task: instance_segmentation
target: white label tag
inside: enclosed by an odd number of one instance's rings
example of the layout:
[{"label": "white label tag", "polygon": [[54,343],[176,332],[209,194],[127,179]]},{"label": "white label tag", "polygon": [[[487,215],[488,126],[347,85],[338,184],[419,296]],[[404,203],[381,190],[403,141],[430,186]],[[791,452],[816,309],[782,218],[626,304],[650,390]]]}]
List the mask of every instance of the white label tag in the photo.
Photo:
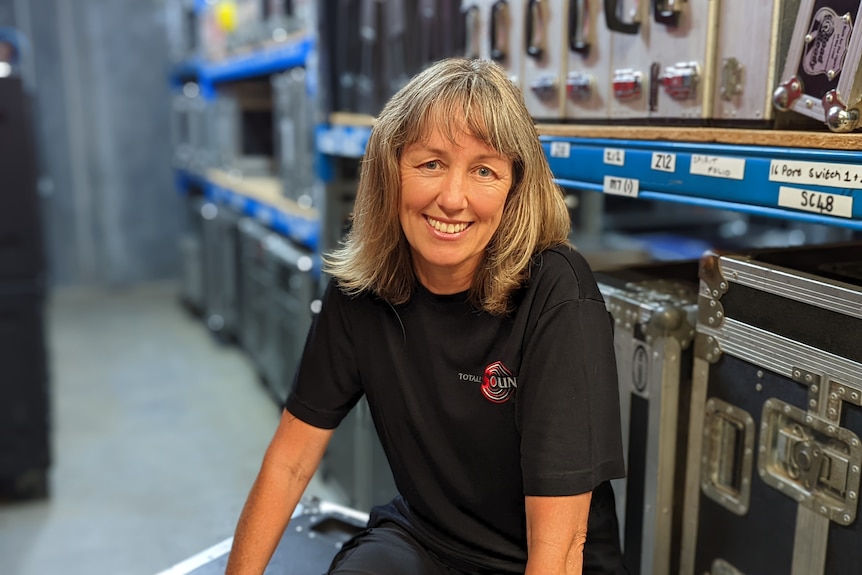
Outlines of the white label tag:
[{"label": "white label tag", "polygon": [[550,153],[551,157],[558,158],[569,158],[571,146],[569,142],[555,141],[551,142],[550,149]]},{"label": "white label tag", "polygon": [[716,156],[698,155],[694,154],[691,158],[690,174],[712,177],[741,180],[744,178],[745,168],[745,160],[738,158],[732,158]]},{"label": "white label tag", "polygon": [[780,182],[801,185],[817,185],[842,188],[862,189],[862,166],[819,162],[772,160],[770,164],[769,181]]},{"label": "white label tag", "polygon": [[676,164],[676,154],[670,153],[664,153],[654,152],[652,155],[651,168],[654,170],[672,173],[675,172]]},{"label": "white label tag", "polygon": [[639,181],[635,179],[615,177],[613,176],[605,176],[604,179],[603,191],[608,194],[619,195],[630,197],[638,197],[639,191]]},{"label": "white label tag", "polygon": [[781,186],[779,190],[778,206],[839,217],[852,218],[853,198],[849,196],[800,189]]},{"label": "white label tag", "polygon": [[604,153],[603,160],[605,164],[613,165],[618,166],[624,166],[625,162],[625,150],[621,149],[605,148]]}]

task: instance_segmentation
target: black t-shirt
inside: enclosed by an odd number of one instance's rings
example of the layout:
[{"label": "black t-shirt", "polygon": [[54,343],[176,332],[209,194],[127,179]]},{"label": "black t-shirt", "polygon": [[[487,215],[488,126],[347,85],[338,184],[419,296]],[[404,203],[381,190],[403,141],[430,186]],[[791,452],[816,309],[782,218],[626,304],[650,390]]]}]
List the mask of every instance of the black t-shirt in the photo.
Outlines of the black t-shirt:
[{"label": "black t-shirt", "polygon": [[[364,392],[401,497],[395,503],[399,522],[428,547],[457,566],[469,565],[501,572],[523,573],[526,557],[525,495],[552,496],[581,494],[624,474],[620,432],[620,416],[611,320],[590,269],[580,254],[564,246],[546,251],[536,257],[529,283],[516,294],[517,311],[503,318],[475,310],[466,300],[466,293],[438,296],[420,286],[409,302],[395,307],[370,294],[348,298],[331,281],[307,341],[305,352],[285,408],[303,421],[322,428],[335,428]],[[613,514],[613,506],[600,501],[605,512]],[[615,520],[594,522],[615,526]]]}]

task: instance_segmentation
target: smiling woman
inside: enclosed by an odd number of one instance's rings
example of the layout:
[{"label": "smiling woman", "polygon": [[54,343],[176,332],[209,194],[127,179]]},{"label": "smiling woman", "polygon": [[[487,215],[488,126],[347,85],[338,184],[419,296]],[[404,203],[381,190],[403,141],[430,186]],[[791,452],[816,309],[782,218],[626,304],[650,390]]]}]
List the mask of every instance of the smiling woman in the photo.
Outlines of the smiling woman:
[{"label": "smiling woman", "polygon": [[305,485],[320,461],[333,431],[364,394],[400,496],[371,511],[368,528],[346,543],[333,560],[329,575],[464,574],[590,575],[623,573],[611,479],[623,476],[619,402],[610,318],[588,264],[566,241],[570,226],[562,194],[554,181],[521,94],[500,67],[489,61],[453,59],[439,62],[417,76],[387,103],[371,133],[362,165],[351,230],[341,248],[324,256],[331,278],[313,326],[282,417],[237,528],[227,574],[261,573]]},{"label": "smiling woman", "polygon": [[482,259],[486,247],[499,225],[512,180],[512,161],[466,131],[465,125],[449,139],[439,130],[434,130],[428,137],[406,146],[400,158],[401,192],[399,211],[401,227],[410,246],[414,269],[420,282],[433,293],[450,294],[468,290]]},{"label": "smiling woman", "polygon": [[[505,314],[512,309],[511,295],[525,280],[531,258],[546,247],[565,243],[570,230],[570,221],[561,191],[554,183],[530,115],[527,111],[520,92],[501,68],[488,61],[452,59],[439,63],[413,78],[383,109],[368,142],[355,204],[352,228],[343,248],[327,255],[328,272],[339,279],[340,288],[350,294],[371,290],[393,304],[407,302],[415,288],[416,274],[425,273],[416,268],[417,245],[403,226],[407,190],[398,185],[418,168],[413,162],[436,162],[423,167],[429,172],[438,168],[452,178],[451,167],[444,158],[428,152],[445,153],[458,161],[458,170],[467,170],[474,183],[496,179],[493,189],[507,181],[503,206],[495,226],[484,226],[487,235],[470,240],[476,256],[471,262],[482,265],[449,268],[456,276],[441,293],[447,293],[470,278],[458,291],[469,289],[471,302],[490,313]],[[442,205],[429,212],[426,206],[415,207],[422,214],[447,225],[461,223],[462,214],[445,213]],[[441,197],[442,202],[465,201],[464,209],[470,211],[469,193],[462,199]],[[472,155],[473,164],[466,163],[466,155]]]}]

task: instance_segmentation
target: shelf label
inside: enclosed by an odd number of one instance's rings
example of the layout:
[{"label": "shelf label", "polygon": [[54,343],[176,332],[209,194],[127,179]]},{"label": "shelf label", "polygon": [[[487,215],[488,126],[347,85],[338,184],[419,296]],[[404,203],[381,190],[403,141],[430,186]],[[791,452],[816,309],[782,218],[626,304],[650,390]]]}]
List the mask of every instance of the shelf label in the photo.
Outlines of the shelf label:
[{"label": "shelf label", "polygon": [[779,190],[778,206],[839,217],[852,218],[853,197],[830,193],[813,191],[782,186]]},{"label": "shelf label", "polygon": [[624,166],[625,162],[625,149],[606,148],[604,149],[603,160],[605,164],[619,166]]},{"label": "shelf label", "polygon": [[604,180],[603,191],[608,194],[625,196],[634,198],[638,197],[639,191],[639,181],[635,179],[617,177],[605,175]]},{"label": "shelf label", "polygon": [[654,170],[671,173],[675,172],[676,166],[676,154],[670,153],[666,153],[654,152],[652,155],[651,168]]},{"label": "shelf label", "polygon": [[798,161],[772,160],[770,164],[769,181],[803,185],[817,185],[841,188],[862,189],[862,166],[843,164],[818,162]]},{"label": "shelf label", "polygon": [[569,158],[570,154],[571,146],[569,142],[559,141],[553,141],[550,145],[550,156],[556,158]]},{"label": "shelf label", "polygon": [[691,157],[690,173],[694,175],[740,180],[744,179],[745,167],[745,160],[740,158],[734,158],[693,154]]}]

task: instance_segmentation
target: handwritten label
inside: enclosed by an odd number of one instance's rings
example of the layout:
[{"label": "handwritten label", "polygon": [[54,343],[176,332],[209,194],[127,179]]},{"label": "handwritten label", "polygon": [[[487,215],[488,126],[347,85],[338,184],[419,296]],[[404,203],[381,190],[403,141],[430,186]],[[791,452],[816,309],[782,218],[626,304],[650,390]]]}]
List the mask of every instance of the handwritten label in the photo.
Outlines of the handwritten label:
[{"label": "handwritten label", "polygon": [[613,165],[618,166],[624,166],[625,162],[625,150],[621,149],[605,148],[604,151],[603,160],[605,164]]},{"label": "handwritten label", "polygon": [[555,141],[551,142],[550,149],[550,156],[556,158],[569,158],[570,154],[571,146],[569,142]]},{"label": "handwritten label", "polygon": [[744,179],[745,167],[745,159],[715,156],[699,155],[695,154],[691,156],[690,173],[694,175],[740,180]]},{"label": "handwritten label", "polygon": [[604,193],[637,198],[639,193],[639,181],[635,179],[615,177],[613,176],[605,176],[603,188]]},{"label": "handwritten label", "polygon": [[832,163],[799,161],[772,160],[770,164],[769,179],[770,181],[803,185],[817,185],[842,188],[862,189],[862,166]]},{"label": "handwritten label", "polygon": [[670,153],[664,153],[654,152],[652,155],[651,168],[654,170],[672,173],[675,172],[676,166],[676,154]]},{"label": "handwritten label", "polygon": [[821,214],[848,218],[852,218],[853,200],[852,196],[847,196],[780,186],[779,191],[778,206]]}]

